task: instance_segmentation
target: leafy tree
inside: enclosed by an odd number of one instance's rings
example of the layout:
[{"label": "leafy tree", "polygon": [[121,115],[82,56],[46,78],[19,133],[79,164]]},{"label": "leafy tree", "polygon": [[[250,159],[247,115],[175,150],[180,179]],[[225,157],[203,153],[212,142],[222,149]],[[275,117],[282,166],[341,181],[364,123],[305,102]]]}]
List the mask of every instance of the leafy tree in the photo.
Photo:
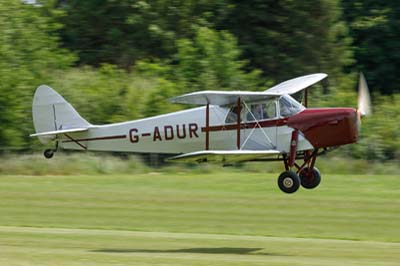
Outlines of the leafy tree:
[{"label": "leafy tree", "polygon": [[145,75],[161,77],[162,83],[164,86],[152,92],[151,100],[148,103],[151,109],[145,114],[158,114],[158,111],[174,110],[172,106],[162,108],[162,110],[158,109],[154,109],[154,104],[163,98],[164,100],[175,95],[202,90],[257,90],[263,87],[263,80],[260,76],[260,71],[255,70],[249,73],[245,72],[246,61],[240,60],[240,51],[237,45],[236,39],[229,33],[225,31],[217,31],[204,27],[198,27],[193,40],[185,38],[177,40],[178,51],[173,57],[173,61],[169,60],[152,62],[140,61],[136,66],[137,71]]},{"label": "leafy tree", "polygon": [[200,90],[210,90],[243,89],[254,90],[259,88],[263,84],[258,71],[253,71],[249,73],[244,71],[247,62],[240,59],[240,51],[237,45],[236,39],[229,33],[225,31],[217,31],[204,27],[197,27],[196,34],[193,40],[185,38],[177,40],[178,52],[173,56],[173,60],[151,63],[140,62],[136,65],[138,70],[147,73],[154,72],[176,82],[178,86],[178,93],[183,93]]},{"label": "leafy tree", "polygon": [[250,60],[251,67],[261,69],[268,78],[280,81],[297,76],[315,72],[324,72],[329,73],[331,77],[330,82],[334,84],[335,79],[343,75],[343,69],[353,62],[351,50],[349,46],[350,42],[346,26],[341,20],[341,12],[338,0],[323,0],[301,1],[286,0],[280,1],[266,0],[251,0],[249,1],[235,1],[235,6],[220,27],[227,29],[235,35],[244,51],[244,57]]},{"label": "leafy tree", "polygon": [[180,110],[183,106],[174,105],[168,102],[167,99],[175,96],[176,89],[176,85],[174,82],[167,80],[163,78],[157,78],[158,87],[157,85],[149,95],[147,99],[144,111],[145,116],[153,116],[166,113]]},{"label": "leafy tree", "polygon": [[371,89],[386,94],[400,91],[400,76],[398,75],[400,67],[400,30],[400,22],[399,18],[400,12],[400,1],[378,1],[374,0],[356,1],[343,0],[342,3],[344,10],[344,17],[349,25],[351,35],[354,40],[354,49],[357,62],[356,68],[365,73]]},{"label": "leafy tree", "polygon": [[[51,84],[66,100],[70,102],[83,117],[93,124],[104,124],[127,121],[144,117],[148,107],[144,104],[148,99],[150,94],[155,90],[159,90],[161,83],[157,78],[139,75],[135,72],[129,73],[127,71],[110,64],[103,64],[99,68],[95,68],[87,66],[78,68],[73,68],[56,74],[62,78],[53,81]],[[156,102],[154,109],[163,103]]]},{"label": "leafy tree", "polygon": [[180,92],[182,93],[200,90],[254,90],[258,89],[262,82],[259,71],[245,72],[246,61],[240,60],[241,51],[238,47],[235,37],[225,31],[217,31],[203,27],[199,27],[193,40],[187,39],[182,39],[177,41],[178,52],[174,57],[177,62],[174,72],[176,80],[181,86]]},{"label": "leafy tree", "polygon": [[122,0],[118,1],[108,0],[90,0],[84,1],[73,0],[62,2],[58,8],[67,14],[60,20],[65,26],[61,32],[65,46],[79,53],[80,63],[97,66],[103,63],[112,63],[127,68],[133,65],[136,61],[151,58],[167,58],[176,52],[175,40],[180,38],[193,36],[193,25],[209,25],[226,12],[225,0],[214,1],[210,0],[197,1],[193,0]]},{"label": "leafy tree", "polygon": [[25,147],[29,141],[28,135],[33,132],[32,126],[31,109],[32,96],[35,88],[42,82],[51,79],[51,71],[55,69],[63,69],[69,66],[73,62],[74,58],[71,54],[58,47],[58,38],[55,32],[61,26],[54,22],[51,17],[48,17],[48,10],[43,6],[28,5],[24,4],[20,1],[12,1],[6,2],[2,1],[0,4],[0,30],[1,34],[0,45],[0,148],[9,147],[20,148]]},{"label": "leafy tree", "polygon": [[398,121],[400,117],[400,111],[397,107],[400,103],[400,94],[396,94],[391,96],[376,96],[376,103],[374,106],[372,115],[363,119],[362,124],[359,143],[348,147],[349,153],[353,157],[371,160],[400,160],[400,127]]}]

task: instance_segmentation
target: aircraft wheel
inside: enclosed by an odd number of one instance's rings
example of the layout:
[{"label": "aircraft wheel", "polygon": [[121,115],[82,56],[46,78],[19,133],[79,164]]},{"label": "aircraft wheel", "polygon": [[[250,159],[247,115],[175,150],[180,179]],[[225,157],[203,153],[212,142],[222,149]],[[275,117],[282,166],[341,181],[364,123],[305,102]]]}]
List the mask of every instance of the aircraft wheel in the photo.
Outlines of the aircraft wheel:
[{"label": "aircraft wheel", "polygon": [[54,151],[51,149],[46,149],[44,152],[44,157],[48,159],[51,159],[54,155]]},{"label": "aircraft wheel", "polygon": [[314,167],[311,171],[310,171],[308,167],[306,167],[302,169],[303,170],[299,173],[300,181],[301,179],[301,184],[304,188],[308,189],[312,189],[317,187],[320,184],[321,180],[321,175],[318,169]]},{"label": "aircraft wheel", "polygon": [[294,172],[290,171],[286,171],[282,173],[281,174],[278,178],[278,185],[281,190],[286,193],[293,193],[297,191],[300,186],[300,179],[298,175]]}]

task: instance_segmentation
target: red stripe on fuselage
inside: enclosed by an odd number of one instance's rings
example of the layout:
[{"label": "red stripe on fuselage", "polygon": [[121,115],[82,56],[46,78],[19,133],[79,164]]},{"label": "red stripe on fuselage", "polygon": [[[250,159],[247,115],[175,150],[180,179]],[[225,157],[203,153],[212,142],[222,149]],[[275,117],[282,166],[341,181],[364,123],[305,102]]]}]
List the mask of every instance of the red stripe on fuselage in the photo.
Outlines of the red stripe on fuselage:
[{"label": "red stripe on fuselage", "polygon": [[[287,118],[280,118],[282,119],[271,120],[259,121],[258,124],[263,128],[277,126],[282,126],[287,124]],[[209,131],[216,131],[233,130],[237,130],[237,124],[230,124],[226,125],[223,125],[209,126]],[[257,122],[248,122],[244,123],[241,123],[241,127],[242,129],[249,128],[253,128],[257,126]],[[202,126],[201,131],[206,133],[207,129],[207,128]]]},{"label": "red stripe on fuselage", "polygon": [[65,142],[82,141],[87,141],[104,140],[121,139],[126,138],[126,135],[117,135],[113,136],[97,137],[91,138],[87,138],[79,139],[69,140],[63,141],[63,142],[67,143]]}]

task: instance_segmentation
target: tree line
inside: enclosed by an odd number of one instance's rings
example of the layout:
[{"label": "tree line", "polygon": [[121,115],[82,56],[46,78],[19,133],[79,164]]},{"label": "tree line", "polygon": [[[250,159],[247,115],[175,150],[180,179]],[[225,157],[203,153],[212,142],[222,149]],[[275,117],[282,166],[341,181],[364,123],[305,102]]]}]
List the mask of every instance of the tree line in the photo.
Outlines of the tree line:
[{"label": "tree line", "polygon": [[109,123],[155,115],[184,108],[165,102],[167,98],[183,93],[201,90],[264,90],[276,83],[298,76],[318,72],[329,73],[329,78],[312,89],[311,106],[356,106],[357,75],[361,71],[365,74],[373,96],[374,114],[363,122],[361,143],[344,148],[348,155],[361,158],[388,160],[399,158],[400,138],[398,120],[400,112],[396,106],[400,102],[399,89],[400,39],[399,24],[400,4],[395,1],[382,1],[313,0],[307,1],[277,0],[198,0],[95,0],[42,0],[29,5],[22,1],[0,2],[0,29],[2,33],[0,40],[0,149],[35,149],[38,144],[27,136],[34,131],[31,119],[31,100],[36,87],[42,83],[52,86],[74,105],[79,112],[92,123]]}]

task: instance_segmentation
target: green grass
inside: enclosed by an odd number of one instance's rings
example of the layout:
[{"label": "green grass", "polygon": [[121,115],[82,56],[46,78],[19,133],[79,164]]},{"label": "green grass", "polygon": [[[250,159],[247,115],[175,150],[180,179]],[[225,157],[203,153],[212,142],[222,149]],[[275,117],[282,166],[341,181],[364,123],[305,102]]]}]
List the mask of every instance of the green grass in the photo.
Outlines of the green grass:
[{"label": "green grass", "polygon": [[276,174],[245,173],[224,171],[203,174],[173,173],[152,173],[136,175],[64,176],[0,176],[0,265],[326,265],[400,265],[400,177],[393,175],[324,175],[322,183],[317,190],[301,189],[291,196],[279,191],[276,184]]},{"label": "green grass", "polygon": [[[185,172],[189,174],[194,173],[200,173],[223,172],[227,169],[217,164],[160,164],[155,169],[144,163],[144,158],[133,155],[115,156],[105,153],[97,152],[93,153],[89,152],[57,152],[52,160],[45,160],[41,151],[37,151],[31,154],[11,154],[13,153],[0,154],[0,175],[33,175],[37,176],[48,175],[108,175],[112,174],[127,175],[145,174],[155,170],[168,173]],[[326,156],[321,156],[317,162],[317,166],[323,173],[330,174],[359,174],[363,175],[368,174],[389,175],[398,174],[400,170],[400,161],[396,160],[383,162],[378,161],[374,162],[358,159],[354,159],[344,156],[342,150],[336,150]],[[247,173],[275,173],[283,171],[283,162],[250,162],[236,165],[228,168],[228,171]]]}]

